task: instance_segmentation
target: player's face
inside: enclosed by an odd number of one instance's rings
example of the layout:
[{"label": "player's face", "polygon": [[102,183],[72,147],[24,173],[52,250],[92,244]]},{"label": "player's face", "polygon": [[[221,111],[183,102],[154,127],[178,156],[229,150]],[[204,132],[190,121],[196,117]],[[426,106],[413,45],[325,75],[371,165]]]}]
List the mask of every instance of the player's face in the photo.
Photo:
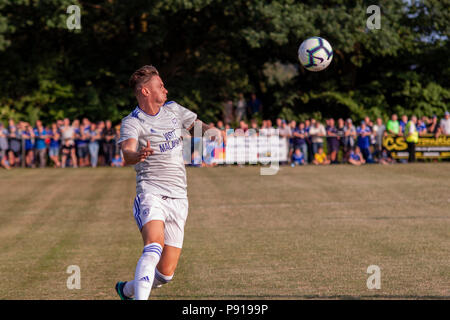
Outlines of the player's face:
[{"label": "player's face", "polygon": [[164,86],[163,82],[159,76],[155,76],[148,82],[147,87],[149,90],[153,101],[159,104],[164,104],[167,99],[167,94],[168,92]]}]

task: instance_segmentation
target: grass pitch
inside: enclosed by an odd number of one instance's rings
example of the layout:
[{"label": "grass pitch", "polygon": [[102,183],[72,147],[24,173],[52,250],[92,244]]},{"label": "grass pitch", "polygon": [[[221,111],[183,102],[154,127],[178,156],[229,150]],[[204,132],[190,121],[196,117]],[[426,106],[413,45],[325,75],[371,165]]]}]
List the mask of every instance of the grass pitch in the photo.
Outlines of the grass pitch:
[{"label": "grass pitch", "polygon": [[[277,299],[342,298],[450,298],[450,163],[422,163],[386,166],[374,165],[355,167],[344,165],[324,167],[283,167],[275,176],[259,176],[259,167],[187,168],[190,206],[183,251],[173,282],[152,292],[151,299]],[[130,280],[142,249],[141,238],[132,215],[132,205],[135,194],[135,174],[132,168],[80,169],[20,169],[0,172],[0,299],[117,299],[114,287],[117,280]],[[369,290],[365,284],[369,276],[366,272],[369,265],[378,265],[381,270],[381,289]],[[70,274],[65,272],[70,265],[78,265],[81,271],[81,289],[68,290],[66,282]]]}]

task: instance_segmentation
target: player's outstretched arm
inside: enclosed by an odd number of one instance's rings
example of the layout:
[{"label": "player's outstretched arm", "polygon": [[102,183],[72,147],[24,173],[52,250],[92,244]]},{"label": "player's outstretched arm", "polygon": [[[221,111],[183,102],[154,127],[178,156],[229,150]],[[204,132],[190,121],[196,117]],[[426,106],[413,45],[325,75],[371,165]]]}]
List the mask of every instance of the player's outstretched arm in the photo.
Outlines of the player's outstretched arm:
[{"label": "player's outstretched arm", "polygon": [[147,144],[145,147],[141,147],[138,151],[136,151],[137,147],[137,140],[133,139],[124,140],[120,145],[123,154],[125,165],[134,165],[145,160],[149,156],[155,152],[150,146],[150,143],[147,139]]}]

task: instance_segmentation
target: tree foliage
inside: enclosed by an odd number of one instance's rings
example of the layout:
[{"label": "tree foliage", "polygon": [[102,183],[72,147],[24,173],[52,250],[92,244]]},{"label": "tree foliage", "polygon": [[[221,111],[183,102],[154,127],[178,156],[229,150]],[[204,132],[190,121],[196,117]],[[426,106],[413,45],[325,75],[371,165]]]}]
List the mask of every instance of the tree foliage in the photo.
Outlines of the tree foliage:
[{"label": "tree foliage", "polygon": [[[264,100],[264,117],[273,118],[280,116],[302,119],[308,116],[353,117],[357,120],[367,115],[385,117],[392,112],[441,115],[448,106],[450,95],[449,82],[450,76],[449,41],[450,1],[426,0],[420,1],[380,0],[381,15],[381,30],[371,30],[366,27],[368,1],[318,0],[299,1],[289,0],[270,1],[254,0],[138,0],[134,1],[114,0],[80,1],[66,0],[0,0],[0,117],[33,120],[39,117],[48,121],[67,116],[73,118],[87,116],[95,120],[110,118],[116,121],[129,112],[136,102],[128,85],[128,78],[134,70],[145,64],[153,64],[158,68],[168,88],[170,97],[196,112],[206,121],[213,121],[221,117],[223,100],[236,97],[239,92],[255,92]],[[311,36],[322,36],[330,42],[334,50],[333,62],[327,70],[316,73],[305,71],[298,63],[297,50],[302,40]],[[66,25],[67,7],[74,4],[81,7],[81,30],[69,30]]]}]

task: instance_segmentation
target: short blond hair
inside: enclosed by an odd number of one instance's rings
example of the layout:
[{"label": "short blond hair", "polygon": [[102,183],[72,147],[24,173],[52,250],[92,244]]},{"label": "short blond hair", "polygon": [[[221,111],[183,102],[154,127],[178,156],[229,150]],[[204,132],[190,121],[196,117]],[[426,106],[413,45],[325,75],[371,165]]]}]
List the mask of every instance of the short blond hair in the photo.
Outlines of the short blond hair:
[{"label": "short blond hair", "polygon": [[153,76],[159,76],[159,73],[155,67],[151,65],[144,65],[144,66],[135,71],[132,75],[129,80],[129,84],[131,88],[133,88],[135,94],[137,95],[138,91],[139,90],[141,85],[149,81],[150,81]]}]

